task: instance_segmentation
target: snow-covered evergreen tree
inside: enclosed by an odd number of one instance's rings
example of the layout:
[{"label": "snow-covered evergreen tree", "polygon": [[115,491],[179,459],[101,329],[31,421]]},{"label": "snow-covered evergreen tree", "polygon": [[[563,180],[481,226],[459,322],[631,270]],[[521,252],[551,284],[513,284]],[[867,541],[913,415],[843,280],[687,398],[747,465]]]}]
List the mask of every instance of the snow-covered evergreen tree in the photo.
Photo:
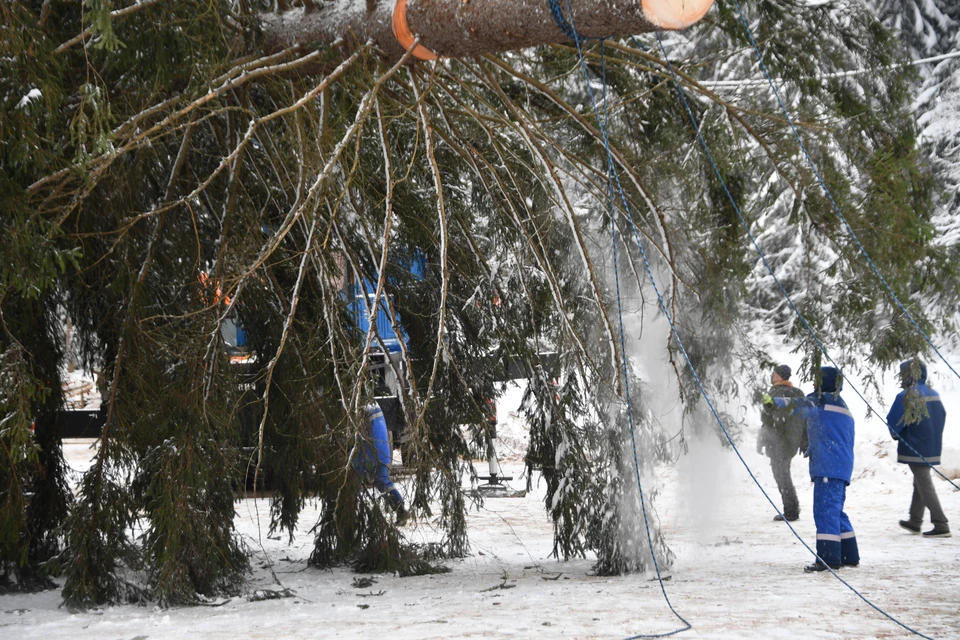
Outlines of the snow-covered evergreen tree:
[{"label": "snow-covered evergreen tree", "polygon": [[[886,26],[896,33],[916,63],[915,97],[913,105],[927,159],[937,179],[936,207],[932,221],[937,230],[936,243],[948,251],[951,260],[957,261],[957,248],[960,237],[960,54],[960,5],[949,0],[874,0],[876,11]],[[953,316],[955,328],[958,317],[955,298],[929,297],[925,302],[936,313]],[[944,336],[953,346],[957,346],[956,331],[950,331]]]}]

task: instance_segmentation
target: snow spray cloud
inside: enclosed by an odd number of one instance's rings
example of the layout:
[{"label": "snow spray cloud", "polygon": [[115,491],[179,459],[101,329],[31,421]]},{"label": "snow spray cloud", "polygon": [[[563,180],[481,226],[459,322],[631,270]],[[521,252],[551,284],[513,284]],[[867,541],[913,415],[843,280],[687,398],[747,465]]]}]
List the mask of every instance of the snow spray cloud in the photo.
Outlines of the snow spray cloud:
[{"label": "snow spray cloud", "polygon": [[[678,500],[684,511],[682,521],[707,525],[724,497],[719,491],[730,460],[724,453],[726,440],[706,406],[684,360],[677,352],[671,361],[672,334],[669,322],[660,310],[653,288],[648,281],[627,280],[622,275],[631,271],[620,266],[620,287],[626,360],[628,364],[637,460],[653,545],[661,566],[668,566],[673,557],[659,531],[659,520],[653,505],[662,488],[653,471],[655,463],[677,465],[682,486]],[[735,341],[730,331],[706,320],[696,307],[684,314],[683,299],[678,299],[673,313],[682,313],[683,340],[704,382],[727,377]],[[622,553],[639,563],[649,552],[639,488],[635,482],[623,483],[619,504]],[[633,444],[626,415],[627,404],[613,397],[609,409],[609,420],[621,445],[618,452],[622,478],[636,478]],[[730,414],[730,404],[720,384],[710,391],[734,439],[739,434],[739,421]],[[652,265],[656,281],[664,283],[671,281],[664,265]],[[610,289],[615,290],[613,265],[609,264],[607,270]],[[710,531],[709,525],[697,529]]]},{"label": "snow spray cloud", "polygon": [[[655,462],[669,460],[682,434],[684,413],[675,372],[668,355],[669,325],[657,307],[655,296],[649,286],[621,277],[619,282],[624,351],[630,394],[630,404],[617,397],[610,397],[607,408],[609,455],[618,480],[608,486],[608,502],[616,505],[618,546],[626,564],[635,568],[653,569],[650,559],[651,540],[660,568],[667,568],[672,562],[673,556],[660,532],[660,521],[653,504],[662,487],[653,472]],[[606,269],[609,290],[615,291],[613,265],[610,259]],[[614,300],[611,312],[616,318],[618,313]],[[620,268],[621,275],[631,271]]]}]

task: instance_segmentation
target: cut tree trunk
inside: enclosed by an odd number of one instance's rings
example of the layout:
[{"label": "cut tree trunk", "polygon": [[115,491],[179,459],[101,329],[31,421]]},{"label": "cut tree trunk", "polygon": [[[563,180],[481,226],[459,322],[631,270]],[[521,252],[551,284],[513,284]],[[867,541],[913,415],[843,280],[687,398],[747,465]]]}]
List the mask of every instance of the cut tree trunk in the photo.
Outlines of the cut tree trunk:
[{"label": "cut tree trunk", "polygon": [[[569,41],[553,20],[549,0],[410,0],[406,12],[407,22],[411,31],[426,48],[443,57],[465,57]],[[405,50],[398,43],[393,31],[394,0],[327,0],[323,5],[310,10],[296,9],[264,15],[261,20],[268,47],[273,50],[299,45],[330,44],[340,39],[374,42],[388,58],[398,58]],[[567,21],[573,23],[580,34],[592,37],[606,36],[615,37],[659,30],[677,30],[685,28],[700,20],[712,4],[714,0],[559,0]],[[568,8],[572,9],[572,21]]]}]

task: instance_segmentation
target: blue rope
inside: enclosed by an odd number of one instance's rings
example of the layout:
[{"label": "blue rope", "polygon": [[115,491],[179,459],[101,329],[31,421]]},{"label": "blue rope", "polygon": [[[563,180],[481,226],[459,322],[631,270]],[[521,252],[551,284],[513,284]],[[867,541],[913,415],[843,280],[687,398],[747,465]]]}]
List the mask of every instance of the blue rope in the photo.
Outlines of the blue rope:
[{"label": "blue rope", "polygon": [[844,226],[870,267],[898,307],[906,316],[918,332],[946,366],[960,380],[960,375],[946,359],[931,339],[923,330],[913,316],[902,303],[867,252],[841,210],[820,174],[803,141],[773,81],[756,41],[753,33],[744,15],[738,0],[732,0],[765,76],[775,96],[778,103],[799,143],[801,149],[821,187]]},{"label": "blue rope", "polygon": [[[750,227],[730,192],[708,147],[673,67],[668,58],[658,33],[657,37],[666,64],[672,75],[676,89],[688,116],[697,134],[699,141],[741,224],[766,269],[772,277],[784,298],[807,332],[830,363],[846,378],[841,367],[830,355],[826,347],[810,324],[798,308],[769,263]],[[937,473],[942,478],[959,491],[960,487],[940,471],[908,442],[901,437],[901,441]],[[862,392],[851,382],[849,386],[873,414],[877,416],[883,424],[886,424],[886,417],[876,410]],[[631,36],[632,41],[637,48],[644,48]]]},{"label": "blue rope", "polygon": [[[791,308],[800,320],[830,362],[840,369],[829,355],[824,345],[795,305],[771,267],[735,201],[706,143],[705,139],[689,105],[673,66],[668,57],[658,32],[657,39],[662,53],[687,114],[696,131],[700,143],[726,195],[767,270],[771,274]],[[753,480],[778,514],[782,515],[776,505],[758,481],[737,448],[712,404],[691,365],[689,359],[661,299],[661,306],[669,321],[690,368],[703,394],[728,440]],[[875,610],[907,631],[924,638],[929,637],[909,627],[873,603],[842,578],[824,562],[828,571],[863,601]],[[818,555],[803,539],[785,518],[785,523],[803,546],[822,562]],[[853,387],[859,396],[870,406],[861,393]]]},{"label": "blue rope", "polygon": [[553,19],[558,27],[568,39],[575,41],[579,46],[580,36],[575,30],[573,26],[567,21],[557,0],[549,0],[549,3]]},{"label": "blue rope", "polygon": [[571,17],[569,22],[564,15],[558,0],[549,0],[552,16],[557,26],[564,34],[569,39],[577,44],[579,51],[580,42],[593,39],[602,41],[604,38],[591,37],[582,35],[577,31],[572,23],[573,19],[573,14],[568,1],[565,0],[566,4],[567,10]]},{"label": "blue rope", "polygon": [[641,509],[650,553],[663,597],[673,615],[685,625],[681,628],[661,634],[644,634],[631,636],[628,640],[669,637],[691,629],[692,625],[677,612],[668,596],[654,547],[639,466],[634,418],[629,383],[629,372],[627,364],[624,326],[619,277],[617,266],[617,242],[615,208],[613,181],[619,182],[610,147],[607,128],[608,108],[606,97],[606,71],[603,39],[600,39],[601,47],[603,102],[603,116],[598,108],[581,47],[581,37],[573,24],[573,14],[568,0],[564,0],[571,19],[570,24],[563,19],[558,0],[549,0],[551,11],[559,28],[566,33],[569,26],[569,34],[577,47],[579,62],[603,139],[607,156],[608,203],[610,210],[614,270],[617,296],[617,304],[619,320],[619,334],[623,365],[624,387],[637,486],[639,492]]}]

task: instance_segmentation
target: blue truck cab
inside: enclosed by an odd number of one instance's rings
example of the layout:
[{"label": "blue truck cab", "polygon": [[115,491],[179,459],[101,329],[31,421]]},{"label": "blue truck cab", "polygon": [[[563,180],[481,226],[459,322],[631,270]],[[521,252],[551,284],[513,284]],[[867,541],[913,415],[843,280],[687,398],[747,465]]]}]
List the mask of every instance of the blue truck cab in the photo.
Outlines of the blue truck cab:
[{"label": "blue truck cab", "polygon": [[[405,423],[400,398],[403,390],[408,384],[407,359],[403,356],[410,346],[410,339],[402,323],[402,319],[386,293],[382,292],[379,301],[376,296],[378,274],[363,277],[353,273],[345,265],[343,295],[347,303],[348,316],[354,321],[358,340],[365,344],[371,325],[375,334],[370,345],[370,374],[374,383],[375,402],[380,406],[390,436],[391,448],[398,445]],[[411,257],[400,263],[400,268],[406,271],[410,279],[422,280],[425,273],[425,258],[421,251],[415,251]],[[388,288],[397,286],[397,280],[387,277]]]}]

